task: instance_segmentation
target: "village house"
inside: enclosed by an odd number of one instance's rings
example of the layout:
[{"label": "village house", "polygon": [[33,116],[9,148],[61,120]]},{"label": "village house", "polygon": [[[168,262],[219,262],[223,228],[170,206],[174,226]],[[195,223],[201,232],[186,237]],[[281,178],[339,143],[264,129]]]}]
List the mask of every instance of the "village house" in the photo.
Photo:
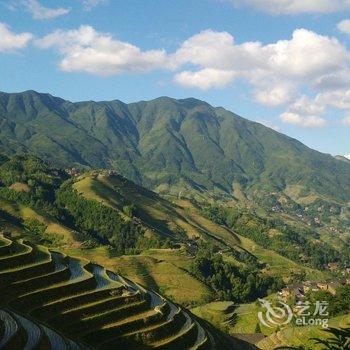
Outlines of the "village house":
[{"label": "village house", "polygon": [[327,268],[332,271],[337,270],[339,266],[338,263],[332,262],[334,263],[329,263],[327,264]]},{"label": "village house", "polygon": [[80,171],[77,169],[73,167],[74,168],[71,168],[65,169],[66,173],[71,176],[74,177],[76,177],[80,175]]},{"label": "village house", "polygon": [[317,286],[320,290],[327,291],[328,291],[328,283],[325,281],[319,281],[321,282],[317,282]]},{"label": "village house", "polygon": [[109,176],[113,176],[118,175],[118,172],[115,170],[108,170],[108,174]]},{"label": "village house", "polygon": [[311,291],[315,292],[319,290],[318,285],[317,287],[317,282],[305,281],[303,284],[303,289],[304,293],[307,293]]},{"label": "village house", "polygon": [[317,285],[320,290],[326,291],[334,295],[336,294],[338,288],[343,285],[347,284],[347,279],[336,279],[334,280],[323,281],[317,282]]},{"label": "village house", "polygon": [[304,293],[301,285],[299,284],[294,284],[283,289],[277,293],[280,300],[286,301],[293,295],[295,295],[297,299],[298,299],[304,298]]}]

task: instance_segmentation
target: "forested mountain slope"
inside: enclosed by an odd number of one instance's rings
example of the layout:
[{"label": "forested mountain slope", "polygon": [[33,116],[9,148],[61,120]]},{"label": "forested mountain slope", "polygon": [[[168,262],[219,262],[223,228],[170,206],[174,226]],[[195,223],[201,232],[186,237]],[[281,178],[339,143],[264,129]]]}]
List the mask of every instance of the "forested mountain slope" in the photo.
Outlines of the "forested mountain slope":
[{"label": "forested mountain slope", "polygon": [[260,193],[286,192],[293,199],[321,198],[343,203],[350,201],[350,164],[310,149],[299,142],[259,124],[242,118],[222,108],[215,108],[204,102],[194,99],[177,100],[163,97],[151,101],[126,104],[116,100],[108,102],[84,102],[74,103],[49,95],[29,91],[15,94],[0,93],[0,151],[8,154],[29,151],[62,167],[71,166],[114,168],[127,177],[152,189],[177,192],[187,188],[203,191],[213,191],[238,198],[250,197]]}]

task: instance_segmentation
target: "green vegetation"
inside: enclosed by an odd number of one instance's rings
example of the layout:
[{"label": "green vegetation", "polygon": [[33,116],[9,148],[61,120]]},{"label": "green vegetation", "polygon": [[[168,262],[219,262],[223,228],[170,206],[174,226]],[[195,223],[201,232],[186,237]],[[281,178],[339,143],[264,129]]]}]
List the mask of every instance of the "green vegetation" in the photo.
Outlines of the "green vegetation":
[{"label": "green vegetation", "polygon": [[342,262],[345,266],[348,261],[348,256],[342,254],[334,249],[326,243],[320,241],[317,233],[311,229],[302,229],[298,227],[287,225],[282,220],[270,219],[259,217],[256,213],[241,207],[212,206],[203,209],[203,213],[212,220],[220,224],[225,225],[231,228],[241,235],[249,238],[263,247],[271,249],[282,255],[286,256],[292,260],[297,261],[303,260],[304,263],[312,267],[321,268],[326,264],[332,262]]},{"label": "green vegetation", "polygon": [[95,201],[88,200],[78,195],[77,191],[73,189],[70,182],[65,182],[56,193],[56,202],[59,208],[66,210],[70,216],[72,224],[81,232],[103,244],[107,244],[112,247],[116,254],[120,255],[131,252],[137,248],[141,249],[144,243],[148,248],[153,242],[156,248],[162,245],[158,240],[150,241],[151,242],[142,240],[143,233],[141,227],[130,220],[125,220],[120,216],[118,212]]},{"label": "green vegetation", "polygon": [[328,305],[327,312],[329,312],[330,316],[335,316],[339,315],[350,314],[350,285],[346,285],[340,286],[336,289],[336,294],[334,295],[326,291],[321,290],[316,292],[310,292],[308,296],[308,300],[312,302],[319,300],[325,301]]},{"label": "green vegetation", "polygon": [[235,307],[233,302],[225,301],[215,301],[199,306],[190,310],[197,316],[204,319],[222,330],[227,333],[230,333],[231,326],[235,324],[237,320],[237,316],[234,311]]},{"label": "green vegetation", "polygon": [[[323,346],[319,344],[315,344],[314,338],[326,339],[328,335],[322,327],[316,326],[309,326],[299,327],[292,325],[290,325],[287,327],[272,333],[267,337],[259,342],[257,345],[261,350],[267,350],[274,349],[278,347],[298,347],[302,350],[303,348],[315,350],[326,350]],[[349,314],[347,315],[339,316],[329,319],[329,328],[349,328],[350,316]]]},{"label": "green vegetation", "polygon": [[230,300],[236,303],[248,302],[267,295],[267,294],[281,289],[284,285],[282,280],[276,278],[263,276],[254,265],[248,265],[244,268],[239,269],[228,263],[224,262],[220,254],[213,254],[215,250],[213,246],[204,245],[200,247],[190,269],[191,273],[208,285],[215,291],[215,297],[221,300]]},{"label": "green vegetation", "polygon": [[94,348],[108,349],[118,346],[124,349],[134,349],[157,348],[161,349],[192,348],[248,349],[248,345],[241,341],[235,339],[235,347],[228,337],[193,316],[187,311],[168,301],[156,293],[147,290],[141,286],[105,269],[101,266],[84,260],[73,258],[57,252],[50,252],[40,247],[10,240],[0,236],[0,289],[2,297],[0,303],[0,330],[0,347],[18,350],[28,347],[51,349],[71,348],[86,349],[85,344]]},{"label": "green vegetation", "polygon": [[301,188],[296,193],[295,201],[312,196],[333,201],[342,205],[349,201],[350,164],[330,156],[311,150],[297,141],[256,123],[244,119],[222,108],[215,108],[204,102],[194,99],[175,100],[167,97],[162,97],[151,101],[126,104],[116,100],[109,102],[87,102],[73,103],[45,94],[28,91],[23,93],[13,94],[0,93],[2,124],[0,135],[2,141],[0,150],[6,153],[21,152],[25,149],[42,158],[52,161],[60,167],[72,166],[100,168],[115,168],[124,176],[152,189],[158,188],[171,193],[189,190],[200,194],[205,189],[215,194],[230,195],[234,193],[242,198],[258,197],[275,192],[283,193],[291,186]]},{"label": "green vegetation", "polygon": [[[339,328],[341,329],[331,327],[330,329],[326,329],[325,332],[327,332],[327,339],[315,338],[309,339],[314,342],[315,345],[322,345],[322,350],[345,350],[349,349],[350,345],[350,327],[344,328]],[[303,346],[293,347],[289,347],[283,346],[285,347],[279,347],[274,350],[288,350],[286,349],[295,350],[312,350],[313,348]]]},{"label": "green vegetation", "polygon": [[[57,265],[58,271],[45,270],[50,263],[48,252],[39,247],[32,249],[29,243],[25,249],[19,243],[14,245],[16,256],[6,261],[6,267],[23,278],[35,279],[40,285],[46,277],[60,288],[68,285],[73,288],[67,281],[69,273],[80,278],[79,283],[90,288],[91,278],[100,281],[89,263],[89,260],[123,275],[181,305],[193,308],[195,314],[227,333],[258,333],[255,298],[264,297],[282,288],[284,282],[323,278],[327,274],[317,269],[327,262],[346,264],[337,250],[350,248],[332,247],[322,241],[315,227],[306,225],[294,226],[293,220],[285,221],[228,203],[202,207],[203,203],[178,196],[161,196],[134,183],[111,170],[97,170],[74,173],[70,176],[66,172],[54,169],[34,156],[15,156],[10,158],[2,157],[0,163],[0,231],[36,244],[42,244],[68,255],[78,257],[81,261],[74,259],[74,268],[68,263],[71,259]],[[76,324],[72,330],[85,332],[88,327],[103,327],[97,333],[82,339],[94,342],[94,335],[109,337],[111,330],[99,323],[105,318],[114,325],[116,316],[127,310],[118,310],[114,316],[99,308],[100,304],[94,301],[87,309],[96,312],[96,317],[87,313],[81,325]],[[145,299],[131,304],[143,315],[139,317],[130,316],[131,327],[126,338],[134,340],[133,329],[139,327],[139,318],[149,319],[157,323],[157,333],[168,326],[168,320],[159,320],[145,305]],[[183,335],[173,322],[169,322],[177,331],[176,342],[193,341],[197,330],[195,321]],[[85,311],[78,306],[74,306],[56,320],[55,324],[72,315],[80,316]],[[333,303],[337,309],[346,307],[339,300]],[[233,309],[230,304],[252,302]],[[33,320],[41,327],[47,320]],[[274,332],[261,327],[261,331],[268,335]],[[166,336],[158,345],[164,345],[169,340]],[[137,335],[144,341],[149,335]],[[25,266],[24,271],[20,271],[16,265]],[[146,327],[150,332],[153,327],[152,323]],[[32,260],[36,256],[41,263]],[[0,254],[3,245],[0,241]]]}]

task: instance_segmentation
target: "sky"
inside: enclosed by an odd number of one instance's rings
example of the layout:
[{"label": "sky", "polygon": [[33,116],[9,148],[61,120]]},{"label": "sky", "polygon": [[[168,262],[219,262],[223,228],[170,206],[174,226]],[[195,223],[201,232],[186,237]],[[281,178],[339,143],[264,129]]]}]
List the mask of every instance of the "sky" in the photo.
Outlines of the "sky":
[{"label": "sky", "polygon": [[0,91],[17,92],[28,90],[49,93],[72,101],[117,99],[127,103],[164,96],[179,98],[195,97],[216,106],[222,106],[248,119],[256,121],[299,140],[311,148],[335,155],[350,155],[350,0],[109,0],[0,0]]}]

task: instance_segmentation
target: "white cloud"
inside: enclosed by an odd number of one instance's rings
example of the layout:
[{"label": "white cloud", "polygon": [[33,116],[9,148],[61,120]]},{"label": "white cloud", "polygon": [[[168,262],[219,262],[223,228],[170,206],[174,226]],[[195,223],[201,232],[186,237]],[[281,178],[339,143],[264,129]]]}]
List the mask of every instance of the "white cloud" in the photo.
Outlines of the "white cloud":
[{"label": "white cloud", "polygon": [[315,128],[316,127],[323,127],[327,125],[327,120],[322,116],[325,112],[325,104],[320,102],[317,98],[315,99],[311,99],[307,96],[303,95],[297,99],[292,103],[288,106],[287,111],[283,113],[279,116],[280,120],[286,123],[301,127]]},{"label": "white cloud", "polygon": [[277,106],[286,104],[295,98],[296,93],[301,85],[309,85],[311,81],[316,85],[316,80],[330,73],[336,74],[340,71],[348,70],[348,65],[350,57],[349,53],[336,39],[325,36],[303,29],[294,30],[291,40],[281,40],[271,44],[264,45],[259,42],[247,42],[240,44],[236,44],[233,36],[226,32],[217,32],[210,30],[203,31],[186,40],[171,58],[174,64],[180,67],[185,64],[191,64],[194,69],[179,73],[176,77],[176,81],[185,86],[199,86],[203,77],[208,82],[208,75],[204,72],[221,72],[215,75],[215,83],[206,85],[201,88],[206,89],[213,87],[222,87],[231,82],[230,76],[241,77],[247,80],[254,88],[254,99],[260,103],[270,106]]},{"label": "white cloud", "polygon": [[266,44],[257,41],[253,42],[236,43],[235,39],[230,33],[206,30],[192,36],[183,42],[175,52],[169,53],[162,49],[144,50],[130,43],[117,40],[109,34],[97,32],[92,26],[83,26],[74,30],[58,30],[36,41],[37,46],[44,48],[55,48],[61,56],[59,67],[65,71],[80,71],[103,76],[134,72],[146,72],[158,69],[175,71],[174,82],[185,87],[191,87],[206,90],[214,88],[224,88],[237,79],[246,82],[251,88],[255,102],[272,107],[285,106],[285,112],[280,119],[298,126],[317,127],[326,125],[323,116],[329,107],[350,111],[350,52],[335,38],[326,36],[304,29],[296,29],[290,38]]},{"label": "white cloud", "polygon": [[312,87],[316,90],[324,91],[344,89],[345,88],[350,87],[350,73],[349,66],[345,68],[334,72],[330,72],[320,76],[320,77],[316,78],[312,83]]},{"label": "white cloud", "polygon": [[[132,44],[113,39],[111,35],[98,32],[90,26],[82,26],[78,29],[66,31],[56,31],[37,41],[41,47],[56,47],[64,57],[61,63],[84,66],[84,61],[88,60],[91,64],[111,66],[124,65],[126,58],[130,61],[130,66],[137,65],[139,61],[146,62],[145,70],[157,68],[180,68],[186,65],[191,67],[179,75],[187,86],[187,77],[194,76],[216,82],[208,85],[214,87],[227,85],[231,80],[233,76],[243,77],[259,90],[267,90],[256,95],[262,100],[271,100],[273,105],[287,102],[298,84],[317,80],[328,74],[347,70],[350,58],[349,52],[336,39],[325,36],[303,29],[295,30],[290,40],[281,40],[271,44],[264,45],[259,42],[247,42],[240,44],[236,44],[233,36],[226,32],[217,32],[210,30],[203,31],[184,41],[175,53],[169,54],[161,49],[142,51]],[[111,70],[106,68],[106,74]],[[79,57],[79,62],[74,62]],[[88,70],[93,73],[93,68]],[[110,75],[114,72],[112,68]]]},{"label": "white cloud", "polygon": [[51,19],[64,15],[68,14],[70,11],[70,9],[61,7],[57,8],[49,8],[44,6],[40,4],[38,0],[23,0],[23,4],[27,11],[31,13],[33,18],[38,20],[42,20]]},{"label": "white cloud", "polygon": [[337,39],[324,36],[315,33],[304,29],[297,29],[294,32],[291,40],[281,40],[274,44],[267,45],[264,49],[269,53],[269,68],[277,73],[282,77],[294,78],[293,77],[310,79],[318,76],[326,72],[339,69],[346,66],[350,57],[345,47],[340,44]]},{"label": "white cloud", "polygon": [[313,100],[308,97],[304,95],[295,100],[289,107],[289,111],[302,115],[310,115],[319,116],[325,113],[325,105],[318,100]]},{"label": "white cloud", "polygon": [[344,157],[350,160],[350,154],[348,155],[344,155]]},{"label": "white cloud", "polygon": [[280,85],[276,84],[276,85],[266,89],[259,89],[254,93],[254,97],[256,101],[264,105],[274,107],[278,106],[283,105],[291,101],[294,91],[293,87],[286,85]]},{"label": "white cloud", "polygon": [[324,94],[321,93],[313,98],[311,98],[303,94],[287,107],[287,111],[281,114],[279,118],[284,122],[290,124],[297,126],[310,128],[323,127],[331,123],[324,118],[324,113],[325,115],[328,106],[330,106],[330,100],[325,100]]},{"label": "white cloud", "polygon": [[350,89],[346,89],[342,90],[332,90],[325,92],[320,93],[316,96],[316,100],[321,104],[332,107],[342,110],[349,110],[350,112]]},{"label": "white cloud", "polygon": [[350,20],[348,19],[346,19],[342,21],[337,24],[337,27],[339,31],[346,34],[350,34]]},{"label": "white cloud", "polygon": [[350,116],[346,116],[348,117],[344,117],[341,121],[342,124],[346,126],[350,126]]},{"label": "white cloud", "polygon": [[[347,50],[337,39],[325,36],[303,29],[296,29],[289,40],[280,40],[274,43],[264,45],[259,42],[236,43],[233,36],[226,32],[218,32],[207,30],[193,36],[185,41],[173,56],[178,67],[190,64],[193,68],[177,74],[176,81],[185,86],[196,86],[206,89],[225,86],[233,80],[228,77],[239,77],[244,79],[252,86],[254,99],[259,103],[273,107],[287,105],[286,112],[281,115],[281,119],[285,122],[304,127],[321,127],[326,125],[326,120],[323,116],[327,107],[334,107],[347,110],[347,105],[350,101],[350,91],[348,102],[347,93],[344,94],[344,87],[350,88],[350,54]],[[215,77],[214,84],[204,72],[220,71]],[[300,91],[304,90],[315,91],[315,97],[300,95]]]},{"label": "white cloud", "polygon": [[164,50],[157,50],[143,51],[139,48],[131,44],[114,39],[108,34],[100,33],[96,31],[90,26],[82,26],[76,30],[63,31],[58,30],[36,41],[38,47],[45,48],[55,47],[63,57],[59,64],[61,69],[65,71],[83,71],[102,76],[108,76],[128,72],[146,72],[154,69],[165,68],[168,64],[166,54]]},{"label": "white cloud", "polygon": [[307,13],[311,14],[314,13],[332,13],[345,10],[350,8],[350,1],[348,0],[279,0],[229,0],[235,5],[241,6],[239,5],[247,6],[266,12],[273,14],[286,14],[284,15]]},{"label": "white cloud", "polygon": [[31,40],[32,40],[33,36],[31,33],[27,33],[27,32],[16,34],[12,32],[6,24],[0,22],[0,52],[12,51],[26,47]]},{"label": "white cloud", "polygon": [[248,42],[241,44],[235,44],[233,36],[226,32],[217,32],[210,30],[204,31],[190,38],[184,42],[174,56],[177,64],[190,63],[201,68],[209,68],[233,70],[250,79],[253,85],[266,85],[271,88],[271,81],[285,81],[290,85],[290,81],[305,80],[317,77],[330,71],[335,71],[346,67],[350,57],[345,48],[334,38],[325,37],[304,29],[294,30],[291,40],[282,40],[264,46],[259,42]]},{"label": "white cloud", "polygon": [[107,0],[81,0],[82,3],[85,10],[88,11],[92,10],[93,8],[102,4],[107,3]]},{"label": "white cloud", "polygon": [[233,81],[235,76],[235,72],[228,71],[209,68],[194,72],[184,71],[175,75],[174,80],[177,83],[185,87],[193,87],[198,88],[203,90],[207,90],[213,88],[222,88],[226,86]]},{"label": "white cloud", "polygon": [[211,30],[205,30],[185,40],[176,52],[173,58],[178,65],[189,63],[204,68],[210,67],[215,69],[242,70],[250,69],[253,65],[256,69],[260,65],[264,65],[264,57],[261,57],[257,54],[261,53],[261,43],[257,42],[248,42],[241,45],[236,45],[233,36],[227,32],[218,32]]},{"label": "white cloud", "polygon": [[317,116],[312,116],[314,115],[308,116],[309,115],[303,116],[302,115],[295,113],[289,112],[285,112],[280,115],[280,119],[284,122],[290,124],[301,127],[311,127],[309,128],[321,127],[325,126],[327,122],[324,118]]}]

